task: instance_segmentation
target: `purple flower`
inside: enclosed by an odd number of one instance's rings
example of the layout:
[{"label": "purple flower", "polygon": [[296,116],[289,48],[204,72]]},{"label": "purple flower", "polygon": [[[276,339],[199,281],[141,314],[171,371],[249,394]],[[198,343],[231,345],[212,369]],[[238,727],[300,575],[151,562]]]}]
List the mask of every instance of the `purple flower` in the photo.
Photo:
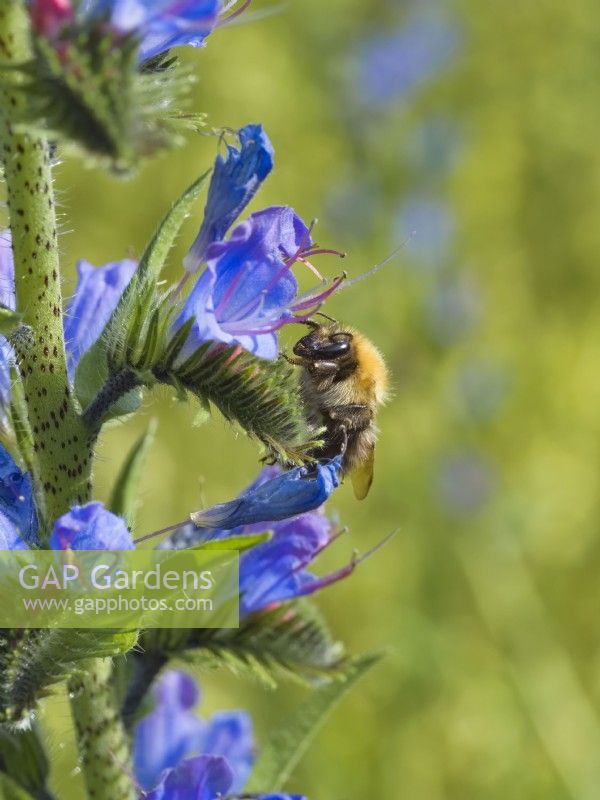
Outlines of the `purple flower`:
[{"label": "purple flower", "polygon": [[377,33],[364,45],[358,57],[359,66],[355,89],[365,104],[377,107],[386,106],[393,102],[407,99],[409,94],[435,75],[455,53],[459,42],[459,36],[456,27],[441,19],[430,16],[419,16],[394,32]]},{"label": "purple flower", "polygon": [[143,788],[147,790],[157,786],[165,770],[175,768],[185,759],[193,755],[217,756],[225,758],[230,772],[227,790],[236,792],[242,789],[249,775],[254,759],[251,718],[243,711],[219,712],[205,722],[193,712],[199,698],[199,692],[194,680],[184,672],[169,669],[160,679],[154,690],[155,706],[153,711],[141,720],[135,730],[133,752],[135,777]]},{"label": "purple flower", "polygon": [[55,523],[49,542],[51,549],[62,550],[69,548],[75,550],[128,550],[134,547],[130,534],[123,519],[110,512],[99,502],[90,502],[82,506],[75,506],[68,512],[60,517]]},{"label": "purple flower", "polygon": [[78,281],[75,292],[68,304],[65,315],[64,328],[68,360],[69,379],[73,380],[76,367],[81,357],[97,340],[117,305],[137,266],[135,261],[126,259],[116,262],[112,262],[100,267],[94,267],[89,262],[82,260],[77,263]]},{"label": "purple flower", "polygon": [[251,200],[264,180],[272,170],[274,152],[270,141],[262,126],[257,124],[249,124],[238,131],[240,149],[228,145],[226,159],[219,154],[215,161],[202,223],[198,234],[184,261],[185,268],[190,272],[196,271],[205,259],[207,249],[212,243],[222,240],[228,230]]},{"label": "purple flower", "polygon": [[82,12],[88,18],[99,17],[108,19],[113,29],[122,34],[134,33],[141,41],[139,56],[141,60],[149,59],[173,47],[184,45],[201,47],[218,22],[221,5],[220,0],[87,0],[82,5]]},{"label": "purple flower", "polygon": [[335,279],[326,289],[298,295],[298,283],[292,271],[293,265],[298,261],[308,262],[309,257],[320,251],[311,250],[312,242],[309,229],[290,207],[277,206],[255,213],[234,229],[228,240],[212,244],[207,251],[207,267],[197,280],[174,326],[178,328],[190,317],[195,321],[180,359],[188,356],[203,342],[209,340],[238,344],[258,356],[268,359],[276,358],[278,351],[277,330],[287,323],[307,319],[341,283],[345,276]]}]

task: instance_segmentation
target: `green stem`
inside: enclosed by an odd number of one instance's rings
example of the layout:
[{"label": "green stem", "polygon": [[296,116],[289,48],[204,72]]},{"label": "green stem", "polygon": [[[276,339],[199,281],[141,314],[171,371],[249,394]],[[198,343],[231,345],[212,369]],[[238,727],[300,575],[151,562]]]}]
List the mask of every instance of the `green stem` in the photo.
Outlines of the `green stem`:
[{"label": "green stem", "polygon": [[[67,376],[55,206],[48,143],[44,137],[27,132],[15,124],[26,103],[26,94],[8,81],[0,92],[0,143],[2,147],[14,260],[17,307],[23,316],[23,328],[12,340],[24,389],[24,397],[31,429],[44,508],[39,510],[46,529],[74,503],[83,503],[89,498],[92,455],[92,443],[78,412]],[[31,59],[31,48],[23,3],[12,0],[0,0],[0,53],[4,63],[16,65]]]},{"label": "green stem", "polygon": [[71,679],[69,686],[72,714],[76,728],[81,764],[89,798],[96,800],[136,800],[137,793],[130,771],[131,767],[129,741],[120,718],[112,681],[112,659],[93,659],[85,671]]},{"label": "green stem", "polygon": [[[23,385],[23,397],[27,411],[36,468],[33,475],[43,507],[37,509],[42,522],[41,536],[46,536],[54,520],[76,503],[85,503],[91,496],[92,449],[97,432],[89,432],[81,417],[68,380],[66,363],[55,207],[48,141],[42,136],[26,131],[17,122],[27,103],[26,93],[11,84],[19,73],[8,70],[3,77],[7,79],[0,86],[0,139],[6,184],[14,260],[17,307],[23,316],[23,328],[11,339]],[[76,727],[83,772],[89,798],[96,800],[134,800],[138,794],[129,775],[129,743],[122,724],[110,683],[112,664],[111,659],[93,659],[70,685],[72,712]],[[27,62],[32,56],[25,2],[16,0],[0,0],[0,61],[11,67]]]}]

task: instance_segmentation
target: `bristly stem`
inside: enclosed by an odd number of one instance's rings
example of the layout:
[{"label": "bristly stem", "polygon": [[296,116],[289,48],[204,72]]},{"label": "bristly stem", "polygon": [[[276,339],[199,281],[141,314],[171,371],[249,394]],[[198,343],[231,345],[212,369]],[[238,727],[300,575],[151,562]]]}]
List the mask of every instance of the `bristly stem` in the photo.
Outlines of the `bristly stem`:
[{"label": "bristly stem", "polygon": [[[95,433],[89,432],[81,417],[68,380],[66,364],[56,219],[48,141],[43,136],[26,130],[20,124],[20,117],[26,103],[26,95],[18,87],[18,72],[7,69],[0,84],[0,139],[6,184],[14,260],[17,307],[23,316],[23,327],[11,339],[23,385],[23,398],[27,411],[35,464],[33,476],[37,483],[38,515],[42,522],[40,536],[45,539],[54,520],[67,511],[72,504],[86,502],[91,494],[92,449]],[[72,707],[88,798],[95,800],[135,800],[138,794],[129,772],[130,748],[113,693],[111,682],[112,663],[110,659],[93,659],[71,683]],[[0,0],[0,62],[10,68],[26,63],[32,56],[25,0]]]},{"label": "bristly stem", "polygon": [[[0,132],[14,260],[17,309],[23,314],[23,329],[12,341],[23,386],[41,490],[38,494],[44,501],[45,508],[39,510],[45,534],[49,525],[75,502],[84,503],[90,494],[91,443],[78,413],[67,376],[55,206],[48,142],[43,136],[26,131],[19,123],[26,101],[25,93],[18,87],[18,72],[5,73],[0,95]],[[0,0],[0,54],[2,63],[15,66],[31,59],[31,47],[24,4],[13,0]]]},{"label": "bristly stem", "polygon": [[72,716],[75,724],[79,748],[81,765],[88,794],[89,800],[136,800],[138,795],[131,773],[129,740],[120,717],[112,677],[112,659],[93,659],[81,674],[72,678],[69,684]]}]

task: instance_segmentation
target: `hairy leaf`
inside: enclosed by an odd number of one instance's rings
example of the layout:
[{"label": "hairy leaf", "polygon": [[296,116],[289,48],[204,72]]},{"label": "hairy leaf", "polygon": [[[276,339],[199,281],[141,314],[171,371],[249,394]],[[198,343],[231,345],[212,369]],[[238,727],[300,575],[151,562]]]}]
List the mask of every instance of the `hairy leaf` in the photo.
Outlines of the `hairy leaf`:
[{"label": "hairy leaf", "polygon": [[279,729],[275,730],[261,753],[246,787],[247,792],[275,792],[283,789],[294,769],[315,736],[335,706],[350,689],[381,657],[377,654],[370,654],[353,660],[348,664],[339,679],[322,685],[314,691]]},{"label": "hairy leaf", "polygon": [[306,420],[296,377],[290,367],[282,360],[268,361],[255,357],[237,345],[227,346],[208,342],[203,345],[182,364],[160,364],[153,370],[158,380],[186,390],[198,397],[203,404],[213,403],[228,421],[235,422],[250,435],[263,443],[269,454],[288,464],[304,463],[308,449],[314,445],[315,433],[309,426]]}]

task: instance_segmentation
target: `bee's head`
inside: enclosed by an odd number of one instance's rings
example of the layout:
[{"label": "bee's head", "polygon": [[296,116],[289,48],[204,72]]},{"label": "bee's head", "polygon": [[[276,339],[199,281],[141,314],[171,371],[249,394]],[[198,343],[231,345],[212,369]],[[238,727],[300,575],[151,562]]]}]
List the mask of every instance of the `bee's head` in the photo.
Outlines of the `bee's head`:
[{"label": "bee's head", "polygon": [[342,359],[351,353],[353,335],[336,325],[329,325],[323,326],[311,323],[312,331],[297,342],[293,349],[294,355],[314,361],[323,360],[328,361]]}]

